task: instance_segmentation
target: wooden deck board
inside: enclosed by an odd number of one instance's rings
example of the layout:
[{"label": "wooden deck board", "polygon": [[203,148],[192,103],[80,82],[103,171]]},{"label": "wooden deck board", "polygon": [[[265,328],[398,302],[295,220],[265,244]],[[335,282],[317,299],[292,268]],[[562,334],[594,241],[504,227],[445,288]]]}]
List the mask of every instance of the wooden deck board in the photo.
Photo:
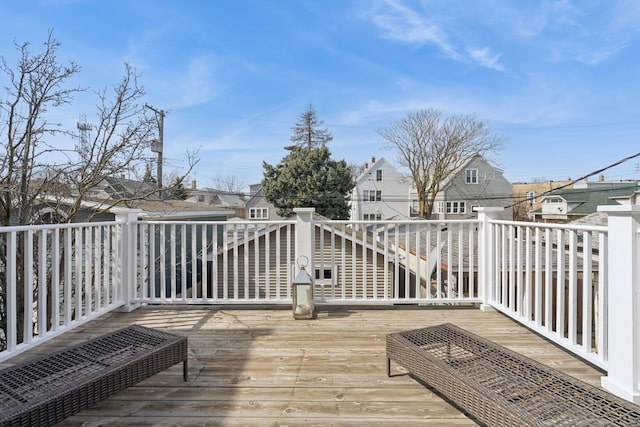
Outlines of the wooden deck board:
[{"label": "wooden deck board", "polygon": [[[182,365],[177,365],[109,398],[95,406],[63,421],[62,426],[147,425],[289,425],[474,425],[474,422],[429,389],[408,376],[386,377],[385,337],[387,333],[450,322],[592,384],[599,385],[602,372],[586,364],[498,313],[469,309],[416,308],[376,309],[320,308],[315,320],[293,320],[290,309],[230,309],[191,307],[144,307],[129,313],[112,313],[64,334],[41,347],[20,355],[19,359],[61,347],[135,323],[188,335],[189,343],[189,382],[182,381]],[[395,373],[402,372],[400,367],[391,366]]]}]

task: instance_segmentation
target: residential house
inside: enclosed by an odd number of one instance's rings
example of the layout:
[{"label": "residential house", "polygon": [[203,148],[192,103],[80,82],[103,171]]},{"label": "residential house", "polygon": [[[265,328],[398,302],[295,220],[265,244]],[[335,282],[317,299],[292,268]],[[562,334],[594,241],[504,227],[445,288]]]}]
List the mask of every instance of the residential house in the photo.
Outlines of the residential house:
[{"label": "residential house", "polygon": [[567,223],[597,212],[597,206],[638,204],[640,188],[637,181],[617,182],[607,182],[600,180],[596,182],[583,182],[579,184],[575,184],[573,188],[559,189],[551,192],[541,198],[541,208],[531,212],[534,222],[544,222]]},{"label": "residential house", "polygon": [[243,218],[245,217],[245,208],[246,198],[245,194],[237,192],[232,192],[209,188],[197,188],[197,184],[195,180],[192,180],[190,189],[187,190],[187,202],[212,205],[226,209],[233,209],[235,213],[234,217]]},{"label": "residential house", "polygon": [[519,221],[528,221],[533,220],[529,213],[535,210],[541,208],[541,196],[560,187],[565,188],[572,188],[572,181],[569,177],[566,181],[555,181],[551,180],[528,183],[513,183],[513,219]]},{"label": "residential house", "polygon": [[261,184],[250,185],[250,196],[245,205],[245,218],[251,220],[259,220],[263,221],[268,220],[280,220],[285,219],[277,214],[275,206],[266,200]]},{"label": "residential house", "polygon": [[[136,198],[144,198],[148,200],[160,200],[160,196],[157,191],[157,187],[155,184],[142,181],[133,180],[122,177],[108,177],[89,190],[86,196],[92,199],[101,200],[112,200]],[[77,195],[77,191],[72,191],[72,195]]]},{"label": "residential house", "polygon": [[409,189],[408,178],[404,176],[389,162],[384,157],[377,160],[373,156],[370,163],[365,164],[364,170],[356,179],[356,184],[351,196],[351,220],[357,220],[374,221],[404,219],[409,218],[409,210],[408,197]]},{"label": "residential house", "polygon": [[[506,209],[500,214],[502,219],[512,220],[512,185],[503,175],[503,171],[493,166],[483,156],[476,155],[471,157],[459,166],[444,180],[434,202],[434,208],[430,219],[440,220],[476,218],[477,214],[473,209],[477,207],[502,207]],[[411,216],[418,216],[418,200],[414,187],[411,191]]]}]

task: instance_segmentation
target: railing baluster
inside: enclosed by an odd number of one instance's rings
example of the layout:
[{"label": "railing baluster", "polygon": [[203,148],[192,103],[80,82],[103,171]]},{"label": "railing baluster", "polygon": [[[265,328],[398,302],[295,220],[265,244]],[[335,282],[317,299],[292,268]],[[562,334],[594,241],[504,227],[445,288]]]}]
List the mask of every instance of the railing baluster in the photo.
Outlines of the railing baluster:
[{"label": "railing baluster", "polygon": [[540,227],[535,227],[535,241],[531,244],[535,244],[534,255],[535,259],[533,272],[534,276],[533,284],[534,288],[533,295],[534,300],[533,317],[534,322],[538,327],[542,326],[542,309],[543,305],[542,298],[542,274],[543,270],[542,263],[542,236]]},{"label": "railing baluster", "polygon": [[60,234],[61,230],[55,228],[52,232],[53,239],[51,245],[51,282],[52,286],[51,291],[51,317],[52,321],[51,326],[51,331],[57,331],[60,324],[60,294],[61,290],[60,283],[60,261],[61,257],[60,244]]},{"label": "railing baluster", "polygon": [[568,298],[567,305],[568,329],[568,339],[572,345],[577,345],[578,332],[577,328],[578,322],[578,296],[577,289],[578,285],[577,246],[577,235],[575,230],[569,230],[568,233],[569,240],[568,253],[569,262],[568,281],[568,290],[567,294]]},{"label": "railing baluster", "polygon": [[565,313],[565,304],[566,300],[565,295],[565,289],[566,283],[565,274],[564,233],[563,229],[558,229],[556,233],[557,269],[556,294],[556,324],[555,333],[560,337],[564,337],[565,321],[564,315]]},{"label": "railing baluster", "polygon": [[44,336],[48,330],[47,307],[47,294],[50,292],[47,277],[47,232],[44,228],[38,231],[38,247],[37,254],[38,258],[37,279],[37,293],[38,297],[37,308],[37,326],[38,336]]},{"label": "railing baluster", "polygon": [[23,234],[24,244],[24,257],[23,274],[24,278],[23,299],[24,303],[23,312],[23,342],[28,344],[32,341],[33,335],[33,322],[32,318],[33,308],[33,287],[34,289],[33,252],[34,248],[33,241],[34,230],[28,230]]},{"label": "railing baluster", "polygon": [[7,282],[6,303],[7,329],[7,350],[11,351],[15,350],[17,343],[17,338],[18,328],[17,321],[18,317],[17,296],[17,269],[18,265],[17,260],[17,233],[11,230],[8,234],[6,243],[7,247],[6,252],[6,262],[4,266],[6,273]]},{"label": "railing baluster", "polygon": [[583,249],[582,253],[583,257],[582,290],[582,338],[581,345],[584,352],[588,353],[592,351],[593,329],[593,315],[592,310],[594,302],[592,268],[593,270],[593,257],[592,234],[589,230],[583,233]]}]

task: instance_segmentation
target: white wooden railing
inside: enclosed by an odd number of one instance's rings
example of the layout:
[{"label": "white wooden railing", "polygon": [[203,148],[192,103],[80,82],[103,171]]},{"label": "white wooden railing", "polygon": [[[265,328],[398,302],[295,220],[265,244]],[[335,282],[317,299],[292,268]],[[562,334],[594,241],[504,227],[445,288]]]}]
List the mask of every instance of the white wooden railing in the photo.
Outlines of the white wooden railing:
[{"label": "white wooden railing", "polygon": [[[480,208],[478,220],[448,221],[401,221],[379,222],[313,220],[313,209],[300,209],[294,221],[181,222],[139,221],[135,212],[118,216],[116,222],[0,228],[0,290],[4,291],[4,350],[0,352],[0,361],[111,310],[132,310],[143,304],[291,304],[291,287],[300,257],[307,257],[317,304],[419,304],[474,304],[484,309],[496,309],[610,373],[603,383],[627,398],[635,399],[639,380],[640,336],[640,302],[637,289],[640,285],[639,213],[634,206],[610,216],[610,227],[555,225],[496,220],[496,209]],[[620,278],[631,283],[621,291],[625,301],[611,301]],[[626,318],[616,313],[617,326],[612,325],[611,306],[623,305]],[[633,356],[615,355],[617,362],[631,367],[611,368],[614,348]],[[612,273],[611,263],[631,273],[621,276]],[[611,334],[617,328],[632,329],[633,333]],[[630,371],[634,382],[621,380]]]},{"label": "white wooden railing", "polygon": [[489,286],[489,299],[491,306],[555,342],[602,368],[606,368],[606,308],[603,296],[606,288],[606,260],[607,236],[607,227],[540,224],[524,224],[520,222],[491,221],[489,231],[492,236],[493,252]]},{"label": "white wooden railing", "polygon": [[123,305],[121,293],[121,247],[119,243],[123,234],[123,224],[111,222],[100,223],[4,227],[0,228],[0,273],[1,317],[4,328],[0,331],[0,341],[5,349],[0,354],[0,361],[21,352],[87,321]]}]

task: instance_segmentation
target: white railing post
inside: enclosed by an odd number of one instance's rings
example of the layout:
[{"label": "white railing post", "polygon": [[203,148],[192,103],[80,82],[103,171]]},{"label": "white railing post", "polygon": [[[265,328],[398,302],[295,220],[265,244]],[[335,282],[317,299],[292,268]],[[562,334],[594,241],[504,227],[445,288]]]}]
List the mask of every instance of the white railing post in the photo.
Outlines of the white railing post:
[{"label": "white railing post", "polygon": [[625,205],[623,206],[602,206],[597,210],[608,214],[608,288],[605,293],[606,323],[608,363],[607,376],[601,379],[602,386],[611,392],[629,401],[640,403],[640,247],[640,205]]},{"label": "white railing post", "polygon": [[490,220],[499,218],[500,213],[504,211],[504,208],[498,207],[477,207],[473,209],[478,213],[478,218],[480,222],[478,233],[478,285],[479,297],[483,300],[479,308],[483,311],[491,311],[493,308],[490,303],[491,291],[493,284],[493,277],[492,275],[494,262],[493,257],[493,246],[492,229],[489,225]]},{"label": "white railing post", "polygon": [[133,304],[132,301],[135,295],[135,289],[137,281],[137,230],[138,214],[142,211],[135,209],[116,214],[116,222],[121,224],[118,240],[119,253],[116,259],[119,265],[116,267],[119,293],[123,304],[121,311],[131,312],[140,306],[140,304]]},{"label": "white railing post", "polygon": [[[306,257],[308,261],[305,271],[313,277],[314,275],[314,244],[315,236],[312,219],[315,208],[293,208],[297,216],[295,230],[295,262],[297,267],[301,257]],[[298,272],[296,268],[296,274]]]}]

